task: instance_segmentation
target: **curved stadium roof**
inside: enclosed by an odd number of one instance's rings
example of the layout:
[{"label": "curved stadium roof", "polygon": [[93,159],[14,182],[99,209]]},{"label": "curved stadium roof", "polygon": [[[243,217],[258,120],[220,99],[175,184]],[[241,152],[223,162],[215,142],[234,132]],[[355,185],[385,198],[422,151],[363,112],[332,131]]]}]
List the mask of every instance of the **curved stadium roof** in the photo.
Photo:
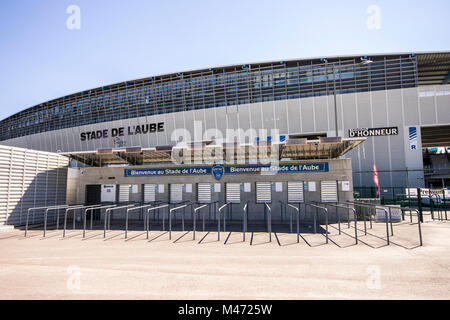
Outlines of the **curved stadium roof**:
[{"label": "curved stadium roof", "polygon": [[[414,86],[447,84],[449,80],[450,64],[450,52],[426,52],[416,54],[406,53],[365,55],[374,62],[370,67],[359,64],[361,55],[332,57],[327,57],[327,66],[321,58],[309,58],[294,60],[262,62],[217,67],[167,74],[118,83],[83,91],[48,101],[21,111],[5,119],[0,122],[0,140],[36,133],[89,124],[156,114],[230,105],[329,94],[333,89],[333,79],[336,78],[338,93],[392,89]],[[390,67],[393,73],[400,72],[401,81],[392,81],[388,79]],[[384,81],[375,82],[376,71],[380,72],[384,69]],[[333,76],[331,65],[339,65],[338,76]],[[368,79],[373,82],[367,86]],[[108,110],[113,114],[107,115]]]}]

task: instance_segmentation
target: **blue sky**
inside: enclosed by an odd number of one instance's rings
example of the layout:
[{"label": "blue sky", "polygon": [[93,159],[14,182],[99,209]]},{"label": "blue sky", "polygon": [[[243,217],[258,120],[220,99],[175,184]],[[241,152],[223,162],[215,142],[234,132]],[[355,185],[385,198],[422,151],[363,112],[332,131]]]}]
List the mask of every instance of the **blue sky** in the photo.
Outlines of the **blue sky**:
[{"label": "blue sky", "polygon": [[[181,0],[164,1],[134,0],[0,0],[0,119],[37,104],[72,93],[113,83],[172,72],[239,63],[307,57],[324,57],[332,55],[450,50],[450,33],[447,20],[450,9],[450,0],[409,1],[369,1],[229,0],[225,1]],[[70,4],[79,6],[81,26],[80,30],[69,30],[65,24],[70,15],[65,12]],[[374,15],[366,12],[370,5],[376,5],[380,10],[379,28],[368,28],[367,21]]]}]

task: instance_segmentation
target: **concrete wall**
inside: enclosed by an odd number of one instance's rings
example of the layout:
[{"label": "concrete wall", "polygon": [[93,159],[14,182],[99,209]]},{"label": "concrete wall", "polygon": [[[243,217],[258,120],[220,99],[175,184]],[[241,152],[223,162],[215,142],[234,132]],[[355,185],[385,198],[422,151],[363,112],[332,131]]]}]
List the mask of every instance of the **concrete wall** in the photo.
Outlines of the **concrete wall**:
[{"label": "concrete wall", "polygon": [[[442,85],[382,91],[343,94],[337,96],[337,101],[339,136],[348,137],[348,129],[398,126],[399,135],[380,137],[370,137],[361,147],[351,151],[347,156],[353,159],[354,181],[356,186],[372,186],[372,165],[376,164],[379,172],[379,176],[382,187],[409,185],[413,187],[424,186],[422,157],[420,141],[420,126],[441,125],[450,125],[450,113],[448,109],[450,102],[450,85]],[[120,139],[119,143],[124,146],[135,146],[150,147],[174,144],[172,134],[176,129],[183,128],[189,130],[192,140],[202,140],[202,135],[207,129],[218,128],[225,135],[227,129],[268,129],[267,135],[271,135],[270,129],[278,129],[280,134],[302,134],[323,132],[331,136],[335,136],[334,117],[334,104],[332,95],[316,97],[268,102],[243,105],[196,110],[129,119],[48,132],[4,141],[4,144],[49,151],[92,151],[100,148],[117,147],[117,142],[112,137],[108,138],[81,142],[80,137],[81,132],[91,131],[158,122],[164,122],[166,131],[143,135],[126,135]],[[418,126],[418,150],[410,150],[408,132],[409,126]],[[200,137],[194,135],[194,121],[199,124]],[[257,134],[263,137],[265,133]],[[407,175],[405,169],[410,171]]]},{"label": "concrete wall", "polygon": [[[138,185],[138,193],[130,197],[130,201],[142,201],[143,184],[164,184],[165,193],[156,193],[156,201],[169,202],[169,184],[192,184],[192,193],[183,191],[183,200],[197,201],[197,183],[221,183],[221,192],[212,192],[212,201],[218,201],[220,206],[225,203],[225,186],[226,182],[251,183],[251,192],[241,192],[241,204],[234,204],[228,218],[241,221],[245,203],[249,201],[249,220],[264,220],[264,204],[256,204],[256,182],[282,182],[282,192],[276,192],[272,189],[272,217],[276,220],[281,219],[281,206],[279,201],[287,202],[287,181],[304,181],[305,185],[308,181],[316,181],[316,191],[304,190],[304,198],[306,202],[321,201],[321,190],[320,181],[339,181],[338,196],[340,201],[353,200],[352,170],[350,158],[324,161],[303,161],[294,163],[306,163],[329,162],[329,172],[293,173],[277,173],[273,175],[251,174],[225,174],[219,182],[211,175],[168,176],[146,177],[124,177],[124,167],[90,168],[79,169],[77,187],[77,203],[84,203],[86,186],[92,184],[125,184]],[[350,191],[342,191],[341,181],[350,181]],[[122,217],[124,213],[116,212],[114,217]],[[154,168],[154,166],[141,166],[135,168]],[[343,218],[347,217],[347,212],[340,212]],[[168,165],[163,168],[177,168],[173,165]],[[306,214],[302,207],[302,218]]]}]

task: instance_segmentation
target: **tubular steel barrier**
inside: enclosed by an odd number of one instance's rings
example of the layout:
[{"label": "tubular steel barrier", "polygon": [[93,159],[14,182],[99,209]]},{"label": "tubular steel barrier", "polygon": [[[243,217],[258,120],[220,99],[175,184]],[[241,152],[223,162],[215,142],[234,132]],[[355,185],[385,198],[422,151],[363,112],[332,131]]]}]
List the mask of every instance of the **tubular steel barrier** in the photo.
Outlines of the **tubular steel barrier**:
[{"label": "tubular steel barrier", "polygon": [[[348,217],[351,209],[353,211],[355,228],[355,243],[358,244],[357,227],[357,216],[356,209],[351,207],[347,205],[342,205],[330,203],[321,203],[325,205],[325,206],[329,206],[336,207],[336,209],[340,208],[345,209],[347,209]],[[341,234],[340,221],[339,222],[339,234]],[[350,228],[350,224],[348,227]]]},{"label": "tubular steel barrier", "polygon": [[[97,209],[101,209],[100,210],[114,207],[117,205],[104,205],[106,206],[94,207],[85,209],[84,213],[83,232],[83,238],[85,238],[86,230],[86,220],[87,213],[88,211],[92,211]],[[93,212],[91,212],[90,223],[90,230],[94,229],[93,228]]]},{"label": "tubular steel barrier", "polygon": [[[388,245],[390,244],[389,233],[389,221],[391,221],[391,230],[392,228],[392,220],[389,213],[387,209],[380,205],[374,204],[368,204],[364,203],[352,202],[348,201],[347,203],[350,203],[354,205],[354,206],[358,206],[367,208],[371,208],[380,209],[384,211],[385,212],[386,226],[387,246]],[[367,235],[367,232],[365,228],[365,235]],[[340,204],[344,204],[346,203],[342,203]],[[391,231],[392,233],[394,232],[392,231]]]},{"label": "tubular steel barrier", "polygon": [[[419,238],[420,246],[424,245],[423,244],[422,234],[421,229],[421,221],[422,219],[420,210],[415,208],[407,207],[396,207],[389,205],[381,205],[383,206],[377,205],[364,203],[364,204],[369,205],[376,206],[380,209],[384,209],[386,213],[386,209],[380,207],[385,207],[389,209],[389,217],[391,228],[391,236],[395,235],[394,234],[393,231],[393,227],[391,213],[391,209],[399,209],[403,211],[411,211],[409,212],[415,211],[417,214],[418,223],[417,221],[418,226]],[[412,214],[411,216],[411,225],[412,223]],[[350,202],[348,203],[352,203],[354,202]]]},{"label": "tubular steel barrier", "polygon": [[265,204],[264,209],[265,207],[265,213],[268,213],[267,218],[267,222],[266,220],[267,226],[267,228],[269,236],[269,242],[272,242],[271,232],[272,228],[272,224],[271,213],[272,212],[271,207],[267,204],[269,203],[263,203]]},{"label": "tubular steel barrier", "polygon": [[247,201],[243,208],[243,242],[245,242],[245,233],[247,232],[248,220],[247,222],[248,216],[248,207],[249,201]]},{"label": "tubular steel barrier", "polygon": [[135,204],[130,204],[128,205],[120,206],[106,209],[104,219],[104,238],[106,238],[106,234],[107,224],[108,222],[108,229],[110,229],[110,213],[113,211],[121,209],[128,208],[135,206]]},{"label": "tubular steel barrier", "polygon": [[45,237],[46,236],[47,226],[48,212],[52,210],[56,210],[57,212],[57,229],[58,231],[59,223],[59,215],[58,211],[62,208],[57,208],[58,207],[54,208],[48,208],[45,210],[44,219],[44,226],[43,237]]},{"label": "tubular steel barrier", "polygon": [[328,245],[328,209],[324,207],[319,206],[311,203],[305,203],[305,210],[307,206],[308,206],[314,207],[316,209],[314,217],[314,233],[316,233],[316,222],[317,212],[319,209],[324,211],[325,212],[326,222],[326,242]]},{"label": "tubular steel barrier", "polygon": [[[218,222],[218,241],[220,241],[220,215],[222,210],[226,207],[232,203],[228,202],[227,202],[218,209],[218,214],[217,218]],[[225,214],[224,216],[224,232],[225,230]]]},{"label": "tubular steel barrier", "polygon": [[[127,239],[128,230],[129,212],[132,211],[140,209],[142,213],[142,209],[145,208],[153,206],[153,204],[148,204],[146,205],[136,207],[128,208],[126,212],[126,216],[125,233],[125,239]],[[146,227],[145,225],[146,221],[144,217],[144,219],[144,230]]]},{"label": "tubular steel barrier", "polygon": [[[204,204],[194,209],[193,222],[193,240],[195,240],[196,230],[196,217],[198,212],[202,209],[209,206],[211,204]],[[203,231],[205,231],[205,217],[203,212]]]},{"label": "tubular steel barrier", "polygon": [[[29,215],[31,211],[33,211],[45,209],[47,210],[50,209],[54,210],[55,209],[59,210],[60,209],[64,209],[68,207],[67,205],[62,205],[58,206],[51,206],[41,207],[29,208],[27,211],[26,219],[26,223],[24,237],[28,236],[27,235],[29,223]],[[59,225],[59,214],[57,214],[57,225]],[[45,219],[46,221],[46,217],[47,213],[45,213]],[[44,233],[45,235],[45,232]]]},{"label": "tubular steel barrier", "polygon": [[[297,243],[301,242],[300,241],[300,229],[299,231],[300,223],[300,202],[299,205],[298,203],[299,207],[297,207],[289,203],[287,203],[287,206],[297,211]],[[291,231],[290,231],[292,234],[292,212],[291,215],[291,228],[290,226]]]},{"label": "tubular steel barrier", "polygon": [[[159,209],[165,208],[170,206],[169,204],[165,204],[156,207],[152,207],[146,210],[146,212],[144,218],[146,221],[146,227],[147,239],[149,239],[149,221],[150,211],[153,211],[158,210],[159,213]],[[164,221],[164,214],[163,217],[163,230],[165,230]]]},{"label": "tubular steel barrier", "polygon": [[65,237],[67,226],[67,220],[68,212],[70,211],[74,211],[73,216],[73,230],[74,230],[76,226],[75,222],[76,218],[76,210],[80,209],[91,208],[96,208],[101,205],[90,205],[88,206],[81,205],[77,206],[74,206],[66,208],[65,214],[64,217],[64,225],[63,238]]},{"label": "tubular steel barrier", "polygon": [[173,208],[169,210],[169,238],[171,241],[172,225],[172,213],[178,210],[183,209],[182,222],[182,229],[184,232],[184,216],[186,207],[191,206],[192,209],[192,203],[190,203],[177,207]]}]

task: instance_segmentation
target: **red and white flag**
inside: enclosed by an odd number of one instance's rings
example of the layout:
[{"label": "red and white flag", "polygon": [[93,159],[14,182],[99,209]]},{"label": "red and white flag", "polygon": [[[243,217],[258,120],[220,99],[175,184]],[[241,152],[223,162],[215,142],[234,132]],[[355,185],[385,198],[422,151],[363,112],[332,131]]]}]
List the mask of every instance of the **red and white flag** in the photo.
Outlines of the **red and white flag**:
[{"label": "red and white flag", "polygon": [[373,180],[375,184],[377,187],[377,195],[381,194],[380,193],[380,189],[379,180],[378,172],[375,164],[373,164]]}]

